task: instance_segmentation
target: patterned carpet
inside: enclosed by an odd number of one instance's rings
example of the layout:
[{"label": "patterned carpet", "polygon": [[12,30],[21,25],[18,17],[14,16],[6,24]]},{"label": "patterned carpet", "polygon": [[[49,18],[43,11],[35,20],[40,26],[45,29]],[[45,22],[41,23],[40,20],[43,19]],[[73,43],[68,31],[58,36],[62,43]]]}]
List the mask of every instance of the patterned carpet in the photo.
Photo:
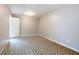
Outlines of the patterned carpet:
[{"label": "patterned carpet", "polygon": [[54,42],[48,40],[42,37],[38,36],[27,36],[29,37],[15,38],[11,39],[7,46],[2,53],[2,55],[79,55],[79,53],[73,51],[69,49],[57,44]]}]

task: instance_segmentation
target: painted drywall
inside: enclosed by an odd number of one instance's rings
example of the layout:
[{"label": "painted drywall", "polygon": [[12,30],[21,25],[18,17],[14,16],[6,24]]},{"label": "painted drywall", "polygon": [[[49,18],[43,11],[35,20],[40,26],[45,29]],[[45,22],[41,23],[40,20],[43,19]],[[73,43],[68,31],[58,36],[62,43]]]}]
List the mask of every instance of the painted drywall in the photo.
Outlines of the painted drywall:
[{"label": "painted drywall", "polygon": [[8,40],[9,36],[9,14],[8,10],[5,5],[0,5],[0,53],[6,44]]},{"label": "painted drywall", "polygon": [[41,18],[40,17],[39,26],[39,35],[43,36],[50,39],[61,43],[78,51],[79,51],[79,45],[78,47],[79,43],[79,5],[65,5],[64,7],[60,8],[59,9],[54,11],[55,12],[52,12],[49,14]]},{"label": "painted drywall", "polygon": [[23,16],[19,19],[21,19],[21,36],[26,36],[33,35],[37,35],[37,19],[35,17],[29,16]]}]

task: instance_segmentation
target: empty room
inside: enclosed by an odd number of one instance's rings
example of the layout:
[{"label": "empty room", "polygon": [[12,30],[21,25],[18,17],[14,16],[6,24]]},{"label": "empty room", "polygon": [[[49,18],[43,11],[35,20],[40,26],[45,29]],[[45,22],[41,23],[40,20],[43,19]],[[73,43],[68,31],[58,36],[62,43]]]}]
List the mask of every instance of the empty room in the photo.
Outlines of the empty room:
[{"label": "empty room", "polygon": [[0,55],[79,55],[79,45],[78,47],[79,43],[79,4],[1,4],[0,7]]}]

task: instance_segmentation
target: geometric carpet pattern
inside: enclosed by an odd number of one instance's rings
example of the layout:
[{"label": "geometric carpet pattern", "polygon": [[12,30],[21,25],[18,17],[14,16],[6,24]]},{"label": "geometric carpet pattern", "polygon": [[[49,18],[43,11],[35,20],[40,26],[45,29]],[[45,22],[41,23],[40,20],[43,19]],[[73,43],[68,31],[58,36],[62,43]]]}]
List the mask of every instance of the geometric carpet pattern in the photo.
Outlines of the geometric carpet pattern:
[{"label": "geometric carpet pattern", "polygon": [[10,39],[10,40],[5,49],[3,50],[2,55],[79,55],[79,53],[76,52],[72,50],[62,46],[54,42],[48,40],[42,37],[38,36],[28,36],[28,37],[14,38]]}]

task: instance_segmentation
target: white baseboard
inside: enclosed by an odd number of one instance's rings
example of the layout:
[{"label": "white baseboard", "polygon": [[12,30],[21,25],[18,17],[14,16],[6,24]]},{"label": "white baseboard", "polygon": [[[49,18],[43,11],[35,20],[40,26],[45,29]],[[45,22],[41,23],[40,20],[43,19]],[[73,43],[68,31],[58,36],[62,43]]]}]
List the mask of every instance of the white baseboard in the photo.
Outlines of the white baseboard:
[{"label": "white baseboard", "polygon": [[56,43],[63,46],[72,50],[79,53],[79,50],[73,48],[67,45],[57,41],[52,39],[39,34],[39,36],[40,36],[47,39]]},{"label": "white baseboard", "polygon": [[15,38],[17,38],[21,36],[16,36],[14,37],[10,37],[10,39]]},{"label": "white baseboard", "polygon": [[29,35],[21,35],[21,37],[30,36],[38,36],[38,34],[33,34]]},{"label": "white baseboard", "polygon": [[29,35],[24,35],[13,37],[12,37],[9,39],[14,38],[22,37],[31,36],[38,36],[38,34],[33,34]]}]

